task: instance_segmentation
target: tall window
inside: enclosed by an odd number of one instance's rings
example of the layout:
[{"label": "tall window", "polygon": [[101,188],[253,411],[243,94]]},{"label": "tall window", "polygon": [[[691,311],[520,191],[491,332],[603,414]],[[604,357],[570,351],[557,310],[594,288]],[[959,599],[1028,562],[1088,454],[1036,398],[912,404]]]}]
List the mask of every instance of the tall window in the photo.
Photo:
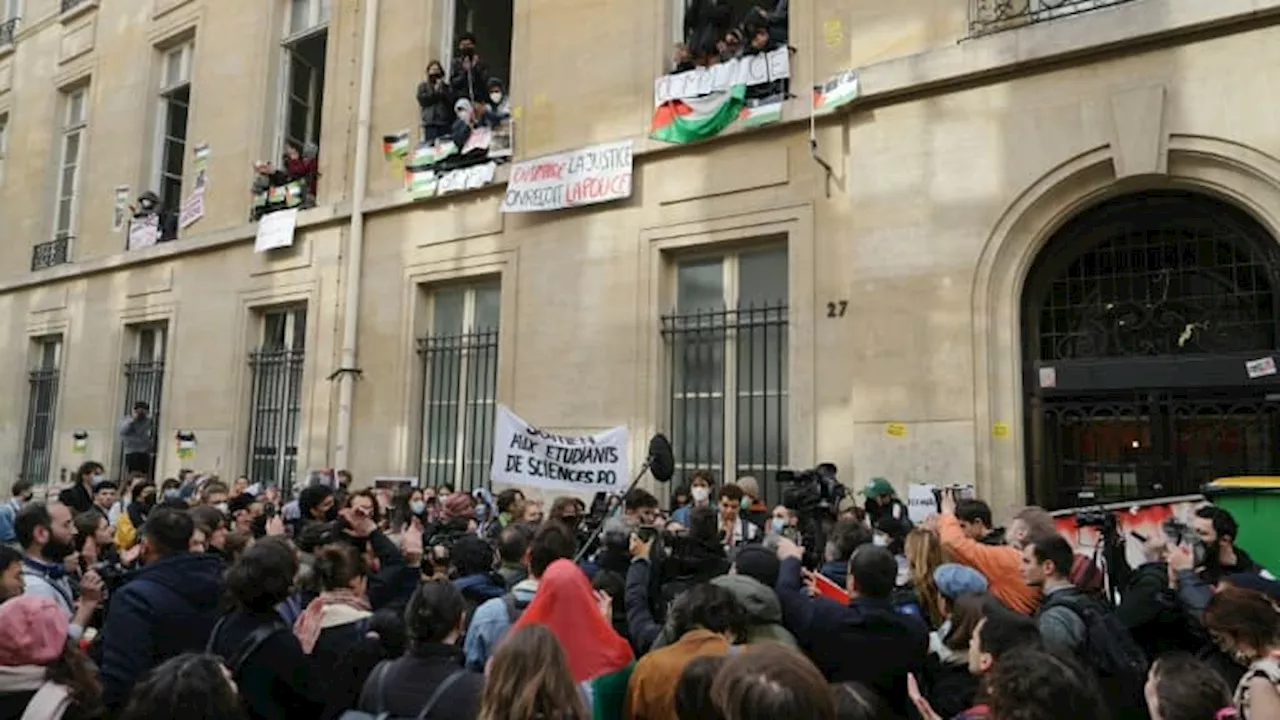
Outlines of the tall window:
[{"label": "tall window", "polygon": [[[168,325],[164,322],[129,326],[126,331],[129,344],[127,358],[124,364],[125,387],[123,399],[123,408],[118,416],[122,419],[131,414],[135,405],[140,402],[148,403],[153,428],[158,432],[161,425],[161,407]],[[154,476],[155,462],[154,442],[159,438],[153,437],[153,449],[149,468]],[[118,453],[117,469],[122,468],[124,451]]]},{"label": "tall window", "polygon": [[270,310],[261,314],[261,344],[250,356],[250,367],[252,380],[247,464],[246,472],[253,481],[280,487],[287,492],[291,488],[297,472],[297,448],[301,410],[307,312],[305,307]]},{"label": "tall window", "polygon": [[676,296],[675,309],[660,319],[668,358],[668,423],[679,473],[683,477],[698,469],[711,470],[720,480],[732,480],[744,475],[756,476],[768,500],[780,498],[775,475],[788,461],[788,306],[787,253],[785,247],[680,261],[675,268]]},{"label": "tall window", "polygon": [[286,35],[283,45],[285,56],[284,112],[282,138],[284,144],[296,146],[301,151],[309,142],[318,145],[320,141],[323,103],[328,24],[330,16],[330,0],[291,0]]},{"label": "tall window", "polygon": [[8,139],[9,117],[7,114],[0,114],[0,183],[3,183],[5,166],[8,148]]},{"label": "tall window", "polygon": [[32,347],[31,368],[28,379],[29,385],[28,406],[24,436],[21,478],[36,483],[48,483],[56,443],[55,436],[57,400],[58,396],[62,338],[56,335],[36,339]]},{"label": "tall window", "polygon": [[[485,74],[500,79],[509,90],[511,79],[511,52],[514,0],[447,0],[444,6],[446,15],[444,25],[448,34],[445,39],[446,56],[446,66],[458,59],[457,42],[464,34],[469,33],[475,37],[475,48],[479,59],[487,69]],[[486,96],[486,88],[472,88],[467,94],[478,98]],[[458,73],[451,70],[450,76],[453,80]],[[488,77],[480,81],[487,84]]]},{"label": "tall window", "polygon": [[163,209],[175,211],[180,207],[184,162],[186,154],[191,85],[191,68],[194,51],[194,42],[187,41],[164,52],[159,93],[159,129],[157,140],[159,162],[157,184]]},{"label": "tall window", "polygon": [[423,369],[423,390],[421,416],[420,478],[429,485],[449,484],[462,491],[488,485],[492,453],[496,392],[499,330],[501,298],[499,281],[437,289],[429,297],[431,327],[428,335],[417,340]]},{"label": "tall window", "polygon": [[63,116],[57,197],[54,232],[54,240],[64,240],[73,236],[78,210],[81,157],[86,130],[87,102],[87,87],[80,87],[64,92],[62,98]]}]

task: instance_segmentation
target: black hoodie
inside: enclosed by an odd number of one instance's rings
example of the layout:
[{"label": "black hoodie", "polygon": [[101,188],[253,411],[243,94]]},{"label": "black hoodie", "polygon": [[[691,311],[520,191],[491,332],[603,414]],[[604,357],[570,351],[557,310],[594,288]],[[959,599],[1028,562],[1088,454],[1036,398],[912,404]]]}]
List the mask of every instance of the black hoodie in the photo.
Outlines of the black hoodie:
[{"label": "black hoodie", "polygon": [[187,652],[201,652],[218,617],[223,585],[223,564],[215,555],[182,553],[149,563],[111,598],[102,634],[102,665],[100,669],[104,698],[109,707],[118,707],[126,701],[136,681],[148,671],[168,659]]}]

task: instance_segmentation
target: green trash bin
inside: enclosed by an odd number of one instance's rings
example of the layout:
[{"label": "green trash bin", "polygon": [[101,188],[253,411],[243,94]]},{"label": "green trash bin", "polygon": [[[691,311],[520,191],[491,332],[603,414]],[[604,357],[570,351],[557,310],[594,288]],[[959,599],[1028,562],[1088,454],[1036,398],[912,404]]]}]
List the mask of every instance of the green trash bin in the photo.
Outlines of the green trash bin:
[{"label": "green trash bin", "polygon": [[1274,573],[1280,573],[1280,477],[1266,476],[1220,478],[1204,486],[1204,494],[1213,503],[1231,513],[1240,527],[1240,535],[1235,544],[1247,551],[1252,559]]}]

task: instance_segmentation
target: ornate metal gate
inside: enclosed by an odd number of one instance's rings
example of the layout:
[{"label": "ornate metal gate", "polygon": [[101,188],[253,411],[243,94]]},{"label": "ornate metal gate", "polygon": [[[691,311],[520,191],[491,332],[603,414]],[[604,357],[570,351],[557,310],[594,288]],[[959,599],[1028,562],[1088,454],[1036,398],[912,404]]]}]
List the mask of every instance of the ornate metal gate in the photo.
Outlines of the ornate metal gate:
[{"label": "ornate metal gate", "polygon": [[1189,193],[1163,192],[1111,200],[1082,214],[1058,232],[1030,272],[1023,300],[1028,494],[1038,504],[1057,507],[1197,492],[1202,483],[1220,476],[1243,473],[1280,474],[1280,374],[1276,374],[1278,248],[1274,239],[1247,214],[1222,202]]}]

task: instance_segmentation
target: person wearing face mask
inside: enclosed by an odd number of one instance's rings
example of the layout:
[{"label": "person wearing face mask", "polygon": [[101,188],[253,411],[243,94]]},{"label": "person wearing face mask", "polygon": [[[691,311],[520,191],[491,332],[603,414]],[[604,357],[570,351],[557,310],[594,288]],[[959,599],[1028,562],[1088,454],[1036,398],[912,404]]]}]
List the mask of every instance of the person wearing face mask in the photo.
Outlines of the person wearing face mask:
[{"label": "person wearing face mask", "polygon": [[75,485],[62,491],[58,497],[60,503],[69,507],[76,513],[84,512],[93,509],[94,487],[105,479],[105,468],[101,463],[94,461],[87,461],[78,468],[76,476],[77,481]]},{"label": "person wearing face mask", "polygon": [[93,571],[85,573],[80,582],[80,598],[75,597],[68,574],[68,559],[74,556],[76,531],[70,507],[56,502],[51,504],[30,503],[19,512],[15,519],[15,533],[24,553],[22,574],[25,585],[24,594],[48,597],[58,604],[70,623],[70,634],[73,640],[79,641],[87,624],[104,599],[102,579]]},{"label": "person wearing face mask", "polygon": [[797,528],[798,517],[794,512],[782,505],[778,505],[773,510],[769,522],[768,533],[772,536],[784,537],[798,543],[801,536]]},{"label": "person wearing face mask", "polygon": [[430,144],[449,134],[453,114],[452,109],[454,97],[451,89],[446,81],[443,66],[439,61],[433,60],[426,66],[426,80],[419,84],[416,95],[420,109],[423,144]]},{"label": "person wearing face mask", "polygon": [[152,455],[155,449],[155,426],[150,414],[149,403],[140,401],[135,403],[131,414],[121,422],[117,432],[124,458],[124,468],[127,473],[141,473],[149,477],[151,471]]},{"label": "person wearing face mask", "polygon": [[711,503],[711,490],[714,483],[709,472],[700,470],[693,473],[690,479],[689,495],[691,500],[690,504],[676,509],[672,512],[671,520],[687,528],[690,524],[690,514],[692,509],[696,507],[709,507]]},{"label": "person wearing face mask", "polygon": [[741,515],[750,522],[764,528],[769,522],[770,512],[768,507],[761,498],[761,494],[757,478],[750,476],[744,476],[738,480],[736,484],[742,490],[744,495],[741,505]]}]

